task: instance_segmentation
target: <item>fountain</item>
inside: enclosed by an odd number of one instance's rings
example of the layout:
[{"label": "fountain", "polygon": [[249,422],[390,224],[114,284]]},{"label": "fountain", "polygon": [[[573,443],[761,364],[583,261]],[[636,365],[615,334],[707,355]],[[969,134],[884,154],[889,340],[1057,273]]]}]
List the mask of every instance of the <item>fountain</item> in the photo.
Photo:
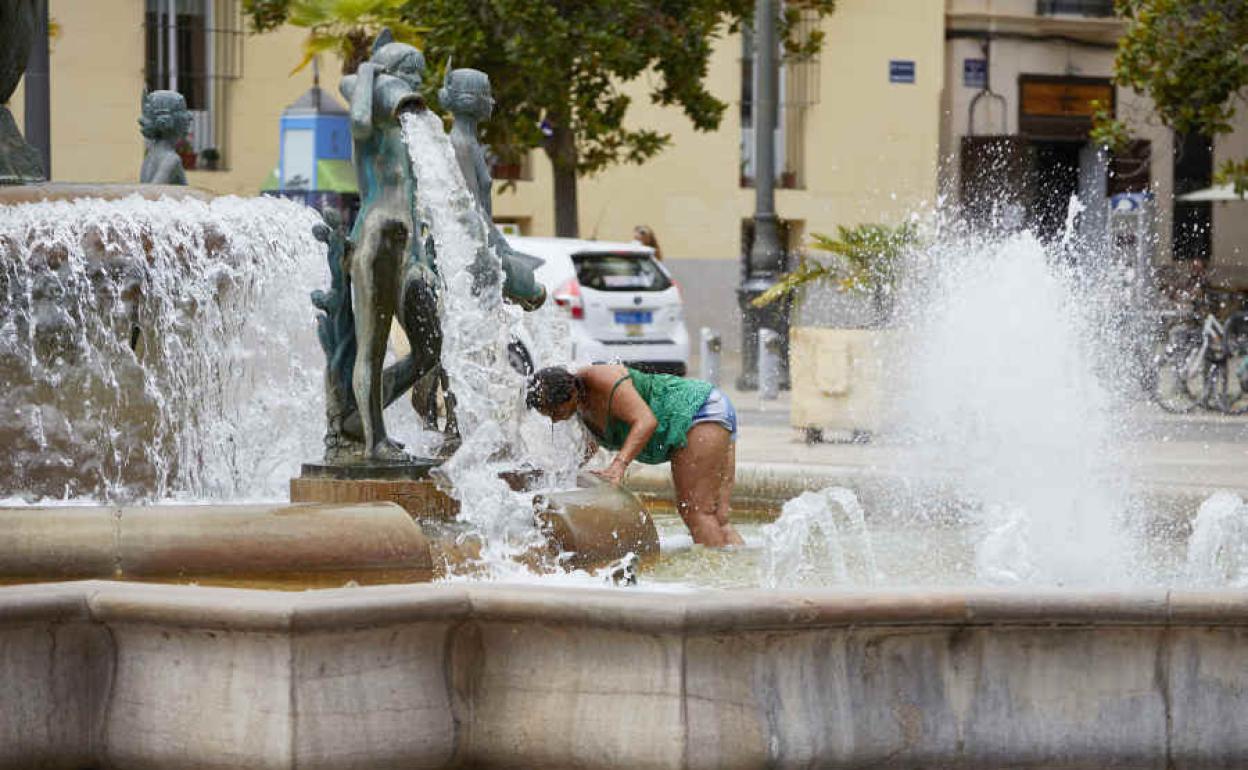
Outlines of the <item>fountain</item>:
[{"label": "fountain", "polygon": [[[898,350],[915,377],[903,387],[905,463],[867,472],[743,466],[736,503],[783,513],[741,523],[748,547],[719,553],[689,546],[674,516],[651,517],[629,492],[577,484],[572,438],[522,410],[518,375],[506,366],[507,335],[536,297],[526,266],[489,224],[471,129],[489,85],[470,70],[454,70],[442,89],[461,131],[452,138],[413,93],[424,59],[382,37],[370,66],[345,87],[361,120],[357,158],[387,177],[353,233],[285,200],[212,198],[178,187],[123,188],[35,185],[0,190],[0,384],[9,399],[0,413],[3,494],[14,499],[1,513],[0,614],[0,767],[915,767],[1228,767],[1248,758],[1248,660],[1243,498],[1178,492],[1123,484],[1115,434],[1116,399],[1098,362],[1107,354],[1080,327],[1077,285],[1029,238],[936,241],[914,308],[915,345]],[[388,362],[377,352],[393,313],[412,347]],[[670,491],[643,473],[630,479],[658,511]],[[415,387],[414,426],[382,407]]]}]

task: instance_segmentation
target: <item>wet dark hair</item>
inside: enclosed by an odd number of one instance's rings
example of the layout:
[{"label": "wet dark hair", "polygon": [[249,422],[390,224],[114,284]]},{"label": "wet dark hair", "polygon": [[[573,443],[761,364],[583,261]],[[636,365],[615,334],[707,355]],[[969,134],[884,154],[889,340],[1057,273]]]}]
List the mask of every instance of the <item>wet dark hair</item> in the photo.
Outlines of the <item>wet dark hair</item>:
[{"label": "wet dark hair", "polygon": [[526,396],[526,404],[528,408],[540,411],[547,411],[567,401],[573,394],[581,391],[583,387],[575,375],[564,367],[547,367],[536,372],[529,378]]}]

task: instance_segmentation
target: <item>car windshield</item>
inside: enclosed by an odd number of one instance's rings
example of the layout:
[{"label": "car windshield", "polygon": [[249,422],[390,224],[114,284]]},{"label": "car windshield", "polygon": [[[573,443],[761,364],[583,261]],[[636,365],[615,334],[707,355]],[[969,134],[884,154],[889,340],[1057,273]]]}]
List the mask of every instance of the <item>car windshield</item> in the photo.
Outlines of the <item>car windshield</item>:
[{"label": "car windshield", "polygon": [[578,281],[582,286],[601,291],[662,291],[671,287],[671,279],[650,255],[631,253],[581,253],[573,256]]}]

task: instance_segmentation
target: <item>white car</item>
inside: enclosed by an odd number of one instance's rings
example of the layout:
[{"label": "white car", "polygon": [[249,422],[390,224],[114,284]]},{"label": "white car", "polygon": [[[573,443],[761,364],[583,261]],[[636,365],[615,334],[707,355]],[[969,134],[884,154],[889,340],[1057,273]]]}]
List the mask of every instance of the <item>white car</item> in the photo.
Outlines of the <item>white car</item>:
[{"label": "white car", "polygon": [[[568,317],[574,365],[619,362],[645,370],[682,375],[686,374],[690,345],[680,288],[659,260],[654,259],[652,249],[639,244],[559,238],[509,237],[508,242],[514,250],[545,260],[534,275],[547,288],[549,302]],[[524,340],[513,342],[513,365],[520,369],[539,368],[544,364],[535,360]]]}]

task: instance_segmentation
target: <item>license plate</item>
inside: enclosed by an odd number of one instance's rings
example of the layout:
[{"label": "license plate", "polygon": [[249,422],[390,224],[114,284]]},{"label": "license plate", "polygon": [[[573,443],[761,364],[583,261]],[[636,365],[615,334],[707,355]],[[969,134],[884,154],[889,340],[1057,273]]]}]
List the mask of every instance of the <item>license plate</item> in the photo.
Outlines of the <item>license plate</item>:
[{"label": "license plate", "polygon": [[640,324],[627,324],[625,327],[626,336],[631,337],[640,337],[644,335],[644,327]]},{"label": "license plate", "polygon": [[638,325],[653,323],[653,311],[615,311],[614,317],[616,323],[627,325]]}]

